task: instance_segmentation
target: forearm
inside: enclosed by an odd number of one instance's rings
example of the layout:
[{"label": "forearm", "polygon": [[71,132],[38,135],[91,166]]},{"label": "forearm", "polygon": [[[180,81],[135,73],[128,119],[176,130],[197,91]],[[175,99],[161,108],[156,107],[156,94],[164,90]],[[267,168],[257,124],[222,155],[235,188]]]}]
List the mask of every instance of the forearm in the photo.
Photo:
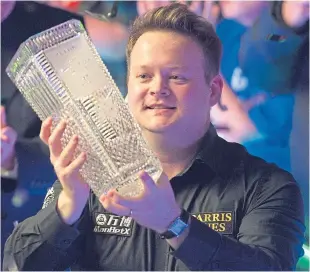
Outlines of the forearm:
[{"label": "forearm", "polygon": [[183,262],[191,270],[199,271],[229,270],[233,271],[248,270],[258,270],[262,271],[277,270],[281,269],[279,261],[275,255],[261,249],[262,248],[247,245],[242,243],[237,240],[227,237],[218,233],[210,228],[205,224],[193,217],[191,217],[191,224],[188,235],[181,245],[171,254]]},{"label": "forearm", "polygon": [[67,197],[63,190],[59,196],[57,203],[57,207],[56,208],[60,218],[67,225],[71,225],[76,223],[80,218],[86,205],[88,198],[82,199],[80,198],[75,201]]},{"label": "forearm", "polygon": [[78,230],[63,223],[59,217],[56,211],[54,202],[35,216],[27,219],[16,227],[6,243],[4,251],[3,270],[6,271],[12,269],[12,265],[18,271],[30,270],[34,271],[47,270],[51,271],[56,270],[63,270],[69,267],[81,254],[81,234]]}]

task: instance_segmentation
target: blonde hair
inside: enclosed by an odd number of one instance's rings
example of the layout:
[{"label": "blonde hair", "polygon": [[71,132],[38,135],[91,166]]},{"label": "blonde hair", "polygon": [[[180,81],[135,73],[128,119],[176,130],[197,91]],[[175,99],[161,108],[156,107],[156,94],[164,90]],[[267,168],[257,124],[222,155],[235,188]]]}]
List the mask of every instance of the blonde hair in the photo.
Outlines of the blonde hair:
[{"label": "blonde hair", "polygon": [[127,68],[127,78],[129,74],[130,57],[132,50],[140,36],[149,31],[170,31],[179,33],[192,38],[201,46],[204,55],[205,71],[206,79],[208,83],[213,77],[219,73],[222,50],[222,45],[214,29],[212,24],[202,17],[189,10],[186,5],[178,3],[175,3],[154,9],[136,18],[132,25],[126,50]]}]

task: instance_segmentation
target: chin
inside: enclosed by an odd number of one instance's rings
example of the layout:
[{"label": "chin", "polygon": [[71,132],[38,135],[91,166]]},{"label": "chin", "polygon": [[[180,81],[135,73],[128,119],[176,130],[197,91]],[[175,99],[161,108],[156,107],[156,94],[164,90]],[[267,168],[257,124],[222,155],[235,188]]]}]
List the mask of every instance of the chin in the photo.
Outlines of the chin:
[{"label": "chin", "polygon": [[171,130],[173,128],[173,124],[157,123],[151,124],[149,123],[145,125],[141,125],[141,128],[144,130],[154,133],[164,133]]}]

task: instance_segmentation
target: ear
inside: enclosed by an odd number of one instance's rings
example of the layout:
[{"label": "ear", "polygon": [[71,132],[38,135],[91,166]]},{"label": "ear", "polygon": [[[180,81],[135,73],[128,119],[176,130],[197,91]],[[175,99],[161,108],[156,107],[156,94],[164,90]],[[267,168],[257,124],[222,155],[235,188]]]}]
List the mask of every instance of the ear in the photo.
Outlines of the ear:
[{"label": "ear", "polygon": [[217,75],[211,80],[210,85],[210,106],[212,107],[217,104],[220,100],[220,99],[222,92],[223,84],[223,80],[221,76],[219,75]]}]

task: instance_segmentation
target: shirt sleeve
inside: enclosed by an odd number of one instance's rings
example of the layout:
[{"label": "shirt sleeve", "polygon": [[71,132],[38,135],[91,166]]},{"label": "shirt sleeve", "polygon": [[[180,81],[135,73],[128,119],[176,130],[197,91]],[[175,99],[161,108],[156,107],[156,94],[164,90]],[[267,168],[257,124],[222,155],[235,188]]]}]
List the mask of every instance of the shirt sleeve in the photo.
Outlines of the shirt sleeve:
[{"label": "shirt sleeve", "polygon": [[294,270],[298,260],[303,254],[304,230],[303,205],[299,188],[290,174],[280,171],[271,174],[266,180],[266,177],[260,178],[255,184],[255,193],[251,197],[247,196],[249,204],[246,209],[246,213],[242,219],[236,239],[220,234],[213,230],[192,216],[190,230],[188,236],[177,250],[171,253],[179,259],[191,270],[205,270],[220,271],[229,270],[233,271],[248,270],[264,271],[279,270],[285,270],[290,271]]},{"label": "shirt sleeve", "polygon": [[26,270],[39,271],[47,270],[51,271],[56,270],[64,270],[68,268],[81,256],[84,243],[84,234],[86,230],[88,216],[86,207],[77,225],[72,226],[66,225],[59,216],[56,209],[56,205],[58,197],[62,189],[61,183],[57,180],[47,194],[41,211],[34,216],[29,218],[17,225],[13,232],[5,244],[3,266],[3,271],[22,271]]}]

